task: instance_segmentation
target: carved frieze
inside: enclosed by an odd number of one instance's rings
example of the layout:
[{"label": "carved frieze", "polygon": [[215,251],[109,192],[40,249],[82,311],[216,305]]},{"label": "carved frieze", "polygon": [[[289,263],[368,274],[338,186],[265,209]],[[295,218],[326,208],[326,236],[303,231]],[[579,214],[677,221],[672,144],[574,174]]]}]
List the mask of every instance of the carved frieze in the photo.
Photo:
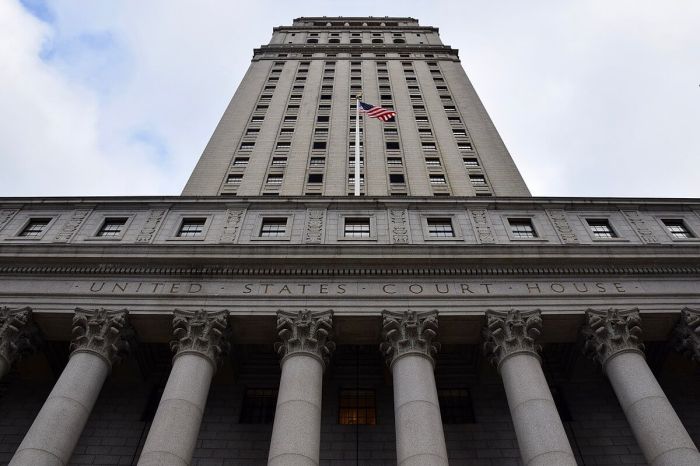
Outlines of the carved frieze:
[{"label": "carved frieze", "polygon": [[281,341],[275,344],[275,349],[283,361],[289,356],[299,353],[304,353],[312,356],[322,361],[324,368],[328,364],[331,355],[335,348],[335,344],[332,340],[332,311],[314,312],[307,310],[301,310],[297,312],[280,311],[277,314],[277,332]]},{"label": "carved frieze", "polygon": [[166,213],[166,209],[153,209],[149,211],[145,224],[136,238],[136,243],[150,243],[153,239]]},{"label": "carved frieze", "polygon": [[303,241],[307,244],[321,244],[323,239],[323,235],[326,211],[321,209],[308,209],[306,215],[305,236]]},{"label": "carved frieze", "polygon": [[62,243],[69,242],[72,237],[77,231],[89,214],[92,209],[77,209],[72,212],[70,217],[63,225],[54,237],[53,242]]},{"label": "carved frieze", "polygon": [[676,350],[686,355],[696,362],[700,364],[700,310],[688,308],[681,310],[681,318],[674,331],[674,341]]},{"label": "carved frieze", "polygon": [[487,210],[483,209],[471,209],[469,211],[478,241],[483,244],[495,244],[496,242],[491,223]]},{"label": "carved frieze", "polygon": [[641,239],[643,243],[649,244],[660,243],[653,232],[646,223],[639,211],[633,210],[622,210],[622,213]]},{"label": "carved frieze", "polygon": [[230,349],[230,328],[228,324],[228,311],[208,312],[204,310],[190,311],[175,310],[173,318],[173,339],[170,346],[176,357],[183,354],[198,354],[208,359],[212,364],[216,368]]},{"label": "carved frieze", "polygon": [[511,310],[507,312],[498,312],[490,310],[486,312],[487,325],[484,329],[484,354],[494,365],[498,366],[509,356],[520,353],[529,353],[539,358],[540,345],[536,342],[542,331],[541,311],[537,310],[523,312],[516,310]]},{"label": "carved frieze", "polygon": [[110,367],[119,362],[125,357],[130,349],[129,340],[133,338],[133,332],[128,322],[128,312],[124,310],[109,310],[101,308],[92,310],[77,308],[73,318],[72,339],[70,347],[71,353],[86,352],[94,354],[105,360]]},{"label": "carved frieze", "polygon": [[0,357],[10,364],[21,357],[34,351],[38,342],[38,330],[34,324],[32,318],[32,312],[31,308],[27,307],[16,309],[11,309],[3,306],[0,310]]},{"label": "carved frieze", "polygon": [[15,215],[19,210],[20,209],[0,209],[0,232],[4,228]]},{"label": "carved frieze", "polygon": [[436,341],[438,329],[438,311],[421,312],[411,311],[398,312],[382,311],[383,321],[382,334],[383,340],[379,347],[390,367],[397,358],[410,354],[416,354],[428,358],[434,364],[436,355],[441,345]]},{"label": "carved frieze", "polygon": [[245,209],[227,209],[224,230],[220,239],[220,243],[232,243],[236,241],[240,230],[241,223],[245,213]]},{"label": "carved frieze", "polygon": [[389,212],[391,227],[392,242],[396,244],[409,244],[409,230],[407,222],[408,215],[406,209],[390,209]]},{"label": "carved frieze", "polygon": [[550,219],[559,237],[564,244],[578,244],[579,241],[575,232],[569,223],[567,219],[565,211],[561,209],[547,209],[546,212]]},{"label": "carved frieze", "polygon": [[623,310],[609,309],[600,311],[591,309],[586,312],[586,323],[583,330],[583,335],[585,339],[584,352],[590,357],[598,361],[604,366],[608,359],[618,353],[631,351],[642,352],[644,348],[641,338],[642,334],[641,321],[638,309]]}]

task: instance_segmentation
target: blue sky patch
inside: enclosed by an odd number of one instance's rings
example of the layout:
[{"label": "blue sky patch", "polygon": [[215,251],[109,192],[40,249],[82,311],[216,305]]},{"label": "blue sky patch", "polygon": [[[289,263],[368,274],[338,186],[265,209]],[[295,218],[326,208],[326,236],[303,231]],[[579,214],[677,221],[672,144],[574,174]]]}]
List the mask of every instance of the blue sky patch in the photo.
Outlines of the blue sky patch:
[{"label": "blue sky patch", "polygon": [[45,22],[50,23],[54,21],[54,15],[50,8],[49,8],[47,0],[20,0],[21,5],[34,16],[39,19]]}]

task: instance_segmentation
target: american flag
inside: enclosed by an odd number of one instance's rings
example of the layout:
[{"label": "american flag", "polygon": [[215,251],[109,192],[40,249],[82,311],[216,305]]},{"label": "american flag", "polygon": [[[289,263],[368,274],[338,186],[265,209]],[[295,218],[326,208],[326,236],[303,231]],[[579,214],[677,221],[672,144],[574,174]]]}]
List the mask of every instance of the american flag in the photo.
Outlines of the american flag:
[{"label": "american flag", "polygon": [[377,118],[385,122],[394,120],[396,113],[395,111],[386,109],[381,107],[372,105],[358,100],[358,107],[360,112],[364,113],[368,116],[372,118]]}]

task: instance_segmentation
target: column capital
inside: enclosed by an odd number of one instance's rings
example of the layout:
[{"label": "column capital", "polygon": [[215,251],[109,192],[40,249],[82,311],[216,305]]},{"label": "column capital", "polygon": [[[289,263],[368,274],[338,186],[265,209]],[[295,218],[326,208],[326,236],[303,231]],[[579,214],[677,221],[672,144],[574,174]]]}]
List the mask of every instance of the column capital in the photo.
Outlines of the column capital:
[{"label": "column capital", "polygon": [[129,340],[133,336],[133,332],[128,322],[128,313],[127,309],[119,310],[110,310],[102,308],[94,309],[89,309],[76,308],[72,323],[72,339],[70,347],[71,354],[82,352],[92,353],[103,359],[109,367],[119,362],[127,355],[130,348]]},{"label": "column capital", "polygon": [[586,323],[582,331],[585,340],[584,351],[590,357],[600,362],[603,367],[612,356],[622,352],[635,352],[643,354],[644,345],[641,340],[642,331],[640,314],[638,308],[623,310],[610,308],[606,310],[597,310],[589,309],[586,313]]},{"label": "column capital", "polygon": [[187,311],[176,309],[173,314],[173,339],[170,344],[171,349],[175,354],[175,358],[184,354],[197,354],[207,359],[212,365],[216,369],[230,349],[230,328],[228,323],[229,311],[208,312],[205,310]]},{"label": "column capital", "polygon": [[483,347],[485,355],[498,368],[504,360],[512,355],[525,353],[530,354],[540,359],[539,352],[542,348],[535,342],[542,332],[541,310],[523,311],[512,309],[506,312],[501,312],[490,310],[486,311],[487,324],[483,331],[484,341]]},{"label": "column capital", "polygon": [[335,343],[331,341],[332,335],[332,325],[333,311],[313,312],[309,310],[302,310],[293,312],[278,310],[277,315],[277,332],[281,341],[275,343],[275,350],[280,356],[282,360],[294,354],[303,353],[316,358],[320,361],[325,369],[335,348]]},{"label": "column capital", "polygon": [[408,354],[416,354],[427,358],[435,366],[435,357],[441,345],[435,340],[438,333],[438,311],[418,312],[414,311],[394,312],[384,310],[382,314],[383,322],[382,333],[383,341],[380,345],[380,349],[384,355],[387,363],[390,367],[399,358]]},{"label": "column capital", "polygon": [[681,312],[681,317],[674,331],[674,345],[676,350],[686,355],[696,362],[700,364],[700,310],[686,307]]},{"label": "column capital", "polygon": [[28,307],[12,309],[7,307],[0,307],[0,358],[4,359],[10,365],[19,358],[34,351],[38,342],[38,330],[35,325],[32,318],[32,309]]}]

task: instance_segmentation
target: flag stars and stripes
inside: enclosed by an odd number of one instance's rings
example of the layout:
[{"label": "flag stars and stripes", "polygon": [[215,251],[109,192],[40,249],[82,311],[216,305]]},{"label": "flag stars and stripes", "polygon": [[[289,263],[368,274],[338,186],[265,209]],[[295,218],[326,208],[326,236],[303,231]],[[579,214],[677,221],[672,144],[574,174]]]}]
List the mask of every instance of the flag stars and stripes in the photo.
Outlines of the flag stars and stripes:
[{"label": "flag stars and stripes", "polygon": [[386,109],[381,107],[372,105],[358,100],[358,108],[360,112],[364,113],[368,116],[372,118],[376,118],[381,120],[385,122],[389,121],[393,121],[396,115],[395,111]]}]

